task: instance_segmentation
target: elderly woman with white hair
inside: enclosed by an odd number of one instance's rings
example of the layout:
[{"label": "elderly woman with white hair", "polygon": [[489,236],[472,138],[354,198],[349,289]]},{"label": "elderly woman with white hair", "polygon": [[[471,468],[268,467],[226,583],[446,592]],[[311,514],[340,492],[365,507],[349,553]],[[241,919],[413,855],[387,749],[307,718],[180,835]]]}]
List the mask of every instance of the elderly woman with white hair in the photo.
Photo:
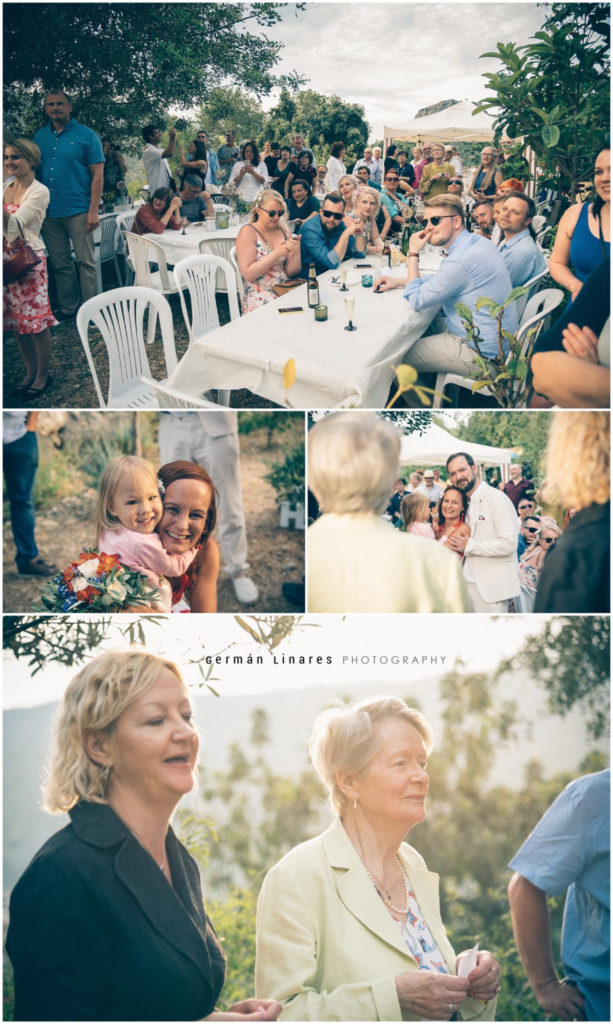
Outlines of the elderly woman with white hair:
[{"label": "elderly woman with white hair", "polygon": [[409,830],[425,819],[428,788],[427,760],[434,744],[430,727],[424,716],[395,697],[372,697],[351,705],[331,707],[317,718],[310,743],[311,758],[338,817],[325,832],[291,850],[266,876],[259,897],[256,930],[256,991],[269,991],[283,1003],[282,1019],[307,1021],[348,1020],[357,1021],[448,1020],[457,1012],[463,1020],[493,1020],[501,971],[491,953],[481,950],[463,971],[446,935],[439,908],[438,876],[428,871],[421,855],[403,840]]},{"label": "elderly woman with white hair", "polygon": [[15,978],[15,1019],[32,1021],[266,1020],[277,1018],[281,1006],[273,1000],[244,1000],[222,1014],[214,1011],[225,977],[225,956],[203,905],[198,867],[170,828],[169,819],[181,797],[194,787],[199,741],[187,688],[175,664],[138,649],[106,652],[90,661],[68,685],[60,711],[46,792],[46,809],[52,813],[69,812],[70,823],[43,844],[12,892],[7,947]]},{"label": "elderly woman with white hair", "polygon": [[459,561],[441,545],[433,545],[423,538],[401,533],[382,517],[397,477],[400,454],[400,434],[393,425],[374,413],[357,411],[330,414],[315,425],[309,433],[308,456],[309,485],[324,514],[310,526],[308,533],[308,609],[312,612],[470,612]]}]

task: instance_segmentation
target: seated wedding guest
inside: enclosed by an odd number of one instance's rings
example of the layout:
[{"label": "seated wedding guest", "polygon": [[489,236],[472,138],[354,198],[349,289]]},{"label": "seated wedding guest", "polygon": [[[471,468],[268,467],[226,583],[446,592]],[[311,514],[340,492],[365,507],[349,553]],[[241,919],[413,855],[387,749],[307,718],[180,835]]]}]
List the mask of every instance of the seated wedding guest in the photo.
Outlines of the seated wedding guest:
[{"label": "seated wedding guest", "polygon": [[[470,528],[465,521],[468,512],[469,500],[467,495],[458,488],[449,485],[444,492],[438,503],[436,514],[436,540],[445,545],[449,537],[456,535],[467,541],[470,537]],[[456,551],[461,560],[463,559],[463,552]]]},{"label": "seated wedding guest", "polygon": [[11,894],[7,949],[15,975],[15,1019],[34,1021],[268,1020],[277,1018],[281,1006],[270,1000],[244,1000],[220,1015],[215,1008],[225,980],[225,955],[205,910],[198,867],[169,824],[180,798],[194,789],[199,743],[189,692],[175,663],[140,649],[109,650],[88,662],[71,681],[65,692],[56,725],[54,748],[45,789],[45,808],[51,813],[69,813],[70,823],[48,839],[29,864]]},{"label": "seated wedding guest", "polygon": [[408,154],[404,149],[397,152],[397,169],[399,176],[399,191],[409,196],[415,194],[412,186],[415,179],[415,174],[413,166],[408,160]]},{"label": "seated wedding guest", "polygon": [[396,231],[401,231],[405,223],[405,213],[411,209],[408,203],[398,190],[399,184],[399,173],[392,167],[385,175],[382,192],[380,198],[382,206],[386,209],[391,219],[391,230]]},{"label": "seated wedding guest", "polygon": [[468,219],[471,215],[472,200],[464,194],[463,187],[463,182],[460,176],[455,175],[449,179],[447,189],[449,194],[458,196],[462,201],[465,215],[465,222],[468,223]]},{"label": "seated wedding guest", "polygon": [[168,228],[179,231],[181,227],[181,220],[180,209],[182,202],[181,198],[166,187],[161,187],[154,192],[149,202],[138,208],[133,224],[132,231],[137,234],[142,235],[148,233],[162,234]]},{"label": "seated wedding guest", "polygon": [[[281,1001],[283,1020],[316,1021],[344,1020],[349,1021],[450,1020],[457,1012],[461,1020],[494,1020],[501,971],[493,954],[481,949],[466,976],[458,976],[459,959],[448,940],[439,907],[439,876],[428,870],[420,853],[406,842],[407,832],[425,819],[429,780],[426,763],[434,742],[430,725],[423,715],[396,697],[371,696],[349,705],[334,704],[316,719],[309,747],[314,768],[329,794],[336,818],[323,833],[291,850],[268,872],[259,895],[256,928],[256,991],[269,992]],[[420,543],[430,556],[443,552],[437,545],[401,534],[385,526],[399,544]]]},{"label": "seated wedding guest", "polygon": [[308,276],[309,263],[313,262],[317,274],[336,268],[344,260],[365,254],[366,248],[362,222],[351,217],[345,217],[343,197],[338,193],[329,193],[323,200],[318,216],[308,219],[300,229],[302,260],[301,276]]},{"label": "seated wedding guest", "polygon": [[340,177],[338,185],[338,191],[341,195],[345,203],[345,214],[353,212],[353,202],[357,186],[357,180],[353,175],[347,174]]},{"label": "seated wedding guest", "polygon": [[[383,248],[383,238],[378,226],[377,219],[380,209],[380,202],[379,193],[374,189],[359,186],[354,195],[354,214],[363,222],[363,231],[367,244],[367,252],[372,254],[381,252]],[[392,222],[388,218],[388,224]]]},{"label": "seated wedding guest", "polygon": [[545,556],[552,552],[563,532],[553,517],[549,516],[540,516],[540,527],[538,535],[538,543]]},{"label": "seated wedding guest", "polygon": [[308,219],[316,215],[320,208],[320,201],[311,193],[309,183],[305,180],[301,178],[296,178],[291,182],[290,189],[290,197],[287,202],[288,218],[291,221],[296,221],[295,230]]},{"label": "seated wedding guest", "polygon": [[569,291],[572,299],[576,299],[584,283],[594,269],[610,255],[610,150],[607,146],[597,154],[594,169],[594,186],[596,197],[591,201],[573,204],[563,215],[559,223],[549,265],[551,277]]},{"label": "seated wedding guest", "polygon": [[309,191],[312,192],[313,183],[317,175],[317,171],[311,162],[310,150],[303,149],[299,153],[297,159],[298,172],[296,173],[296,177],[299,177],[308,182],[309,186]]},{"label": "seated wedding guest", "polygon": [[327,162],[327,186],[329,191],[338,191],[340,178],[346,173],[346,167],[342,160],[345,153],[345,144],[339,140],[332,143],[330,151],[330,156]]},{"label": "seated wedding guest", "polygon": [[353,173],[357,175],[358,172],[361,167],[365,167],[367,169],[369,179],[376,180],[378,167],[378,161],[375,160],[373,154],[373,149],[368,146],[364,150],[364,156],[356,161],[353,168]]},{"label": "seated wedding guest", "polygon": [[610,404],[610,260],[608,256],[592,273],[573,302],[551,328],[540,335],[535,345],[531,363],[534,390],[539,394],[547,396],[553,403],[564,408],[608,408]]},{"label": "seated wedding guest", "polygon": [[241,158],[233,166],[230,178],[230,184],[233,184],[243,200],[247,202],[253,202],[267,180],[267,169],[265,163],[260,158],[257,144],[253,141],[247,141],[242,145]]},{"label": "seated wedding guest", "polygon": [[206,181],[208,166],[208,152],[205,144],[202,140],[196,139],[190,143],[188,148],[189,160],[185,156],[184,146],[180,146],[180,161],[183,169],[181,180],[181,188],[183,188],[188,174],[192,176],[196,175],[200,180],[200,190],[206,189]]},{"label": "seated wedding guest", "polygon": [[4,170],[9,176],[3,184],[3,258],[6,264],[15,258],[20,248],[22,236],[41,261],[11,282],[6,272],[3,287],[4,330],[13,330],[24,366],[25,376],[15,390],[29,398],[37,397],[45,391],[49,383],[49,367],[52,343],[50,327],[57,325],[49,303],[47,269],[45,247],[40,235],[41,228],[49,202],[49,189],[35,178],[35,169],[39,166],[41,157],[39,147],[28,139],[18,138],[4,147]]},{"label": "seated wedding guest", "polygon": [[503,181],[503,175],[497,163],[497,154],[495,148],[487,146],[483,149],[481,155],[481,161],[472,179],[469,190],[472,197],[477,202],[494,195],[497,188]]},{"label": "seated wedding guest", "polygon": [[326,181],[327,175],[327,168],[324,164],[317,167],[317,172],[313,187],[313,194],[320,199],[328,192]]},{"label": "seated wedding guest", "polygon": [[570,413],[554,412],[546,453],[546,493],[564,508],[575,507],[580,510],[570,519],[566,530],[547,555],[537,591],[535,611],[547,613],[607,613],[610,607],[610,429],[608,412],[585,411]]},{"label": "seated wedding guest", "polygon": [[508,270],[513,287],[521,286],[546,269],[546,261],[536,242],[532,221],[536,211],[535,203],[529,196],[517,191],[508,191],[497,220],[504,237],[498,248]]},{"label": "seated wedding guest", "polygon": [[236,248],[237,261],[244,281],[243,312],[248,312],[277,298],[276,286],[299,274],[301,263],[301,239],[292,239],[289,230],[281,221],[286,218],[287,208],[284,199],[274,189],[265,189],[259,195],[252,211],[249,223],[241,228],[237,237]]},{"label": "seated wedding guest", "polygon": [[483,200],[476,202],[472,209],[472,216],[473,220],[479,229],[479,233],[490,240],[495,223],[493,216],[493,204],[491,200]]},{"label": "seated wedding guest", "polygon": [[408,536],[394,529],[381,515],[387,504],[397,470],[400,452],[400,438],[393,426],[369,412],[343,412],[328,415],[314,426],[309,434],[309,485],[324,512],[308,529],[308,609],[314,612],[460,612],[469,610],[459,561],[440,546],[428,544],[423,538]]},{"label": "seated wedding guest", "polygon": [[539,579],[545,559],[546,552],[539,542],[539,537],[541,526],[541,521],[539,517],[527,516],[522,525],[522,532],[526,532],[528,538],[525,549],[519,559],[519,578],[522,591],[520,602],[521,611],[533,611],[535,598]]},{"label": "seated wedding guest", "polygon": [[413,535],[435,540],[435,533],[430,521],[430,502],[426,496],[417,491],[405,496],[401,503],[401,509],[404,532]]},{"label": "seated wedding guest", "polygon": [[496,190],[496,196],[510,193],[511,192],[519,192],[524,194],[521,182],[515,178],[511,178],[501,182],[501,183]]},{"label": "seated wedding guest", "polygon": [[208,192],[202,190],[201,179],[195,175],[189,174],[185,176],[184,183],[178,194],[181,204],[179,209],[180,217],[185,218],[191,222],[199,221],[206,217],[215,217],[214,205]]},{"label": "seated wedding guest", "polygon": [[354,166],[354,174],[362,185],[373,188],[377,191],[381,192],[381,186],[375,183],[369,176],[369,168],[364,164],[356,170]]}]

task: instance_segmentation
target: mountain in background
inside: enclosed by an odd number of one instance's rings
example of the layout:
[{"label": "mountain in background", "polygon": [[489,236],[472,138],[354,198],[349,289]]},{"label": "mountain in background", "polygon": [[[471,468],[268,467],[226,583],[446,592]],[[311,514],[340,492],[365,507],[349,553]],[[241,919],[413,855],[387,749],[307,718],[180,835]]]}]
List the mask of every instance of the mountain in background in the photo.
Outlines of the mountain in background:
[{"label": "mountain in background", "polygon": [[415,118],[418,118],[428,116],[455,104],[460,101],[454,99],[449,99],[440,101],[432,105],[421,108],[415,115]]},{"label": "mountain in background", "polygon": [[[208,765],[213,770],[227,766],[229,746],[233,743],[248,745],[251,729],[251,717],[254,709],[263,709],[268,717],[270,741],[261,752],[276,773],[293,777],[308,765],[308,739],[316,715],[333,700],[362,697],[379,692],[398,696],[415,703],[431,722],[436,735],[442,728],[438,677],[414,685],[363,683],[352,687],[322,686],[219,698],[197,693],[194,700],[197,722],[202,737],[201,758],[205,777]],[[4,714],[4,888],[11,889],[35,852],[50,835],[67,823],[67,816],[51,816],[41,809],[40,790],[57,704],[49,704],[33,708],[9,710]],[[594,743],[588,740],[582,716],[576,712],[563,719],[549,714],[543,693],[529,676],[518,673],[513,679],[513,692],[504,694],[517,700],[525,724],[520,741],[499,748],[492,771],[483,786],[503,785],[520,787],[523,783],[523,768],[532,760],[540,761],[547,776],[562,771],[574,771]]]}]

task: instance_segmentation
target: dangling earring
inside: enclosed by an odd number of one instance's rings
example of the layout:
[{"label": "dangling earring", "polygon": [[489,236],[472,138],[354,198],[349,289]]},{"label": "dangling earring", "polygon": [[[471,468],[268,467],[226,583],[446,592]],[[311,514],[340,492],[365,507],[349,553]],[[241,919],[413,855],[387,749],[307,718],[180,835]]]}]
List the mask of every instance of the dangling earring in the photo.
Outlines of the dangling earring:
[{"label": "dangling earring", "polygon": [[108,789],[108,785],[110,776],[111,768],[110,764],[106,764],[101,766],[101,785],[102,795],[106,795]]}]

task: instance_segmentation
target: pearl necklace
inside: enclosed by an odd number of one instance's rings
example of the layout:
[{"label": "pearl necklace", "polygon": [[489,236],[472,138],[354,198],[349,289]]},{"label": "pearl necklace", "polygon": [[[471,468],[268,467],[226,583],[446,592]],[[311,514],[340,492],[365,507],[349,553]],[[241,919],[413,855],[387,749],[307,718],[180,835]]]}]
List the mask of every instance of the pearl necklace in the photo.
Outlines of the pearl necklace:
[{"label": "pearl necklace", "polygon": [[381,882],[373,874],[366,864],[363,862],[367,874],[376,891],[387,907],[395,913],[404,916],[408,913],[410,890],[408,880],[400,862],[398,855],[395,858],[404,886],[406,907],[402,908],[398,907],[393,904],[391,898],[391,892],[386,892],[385,888]]}]

